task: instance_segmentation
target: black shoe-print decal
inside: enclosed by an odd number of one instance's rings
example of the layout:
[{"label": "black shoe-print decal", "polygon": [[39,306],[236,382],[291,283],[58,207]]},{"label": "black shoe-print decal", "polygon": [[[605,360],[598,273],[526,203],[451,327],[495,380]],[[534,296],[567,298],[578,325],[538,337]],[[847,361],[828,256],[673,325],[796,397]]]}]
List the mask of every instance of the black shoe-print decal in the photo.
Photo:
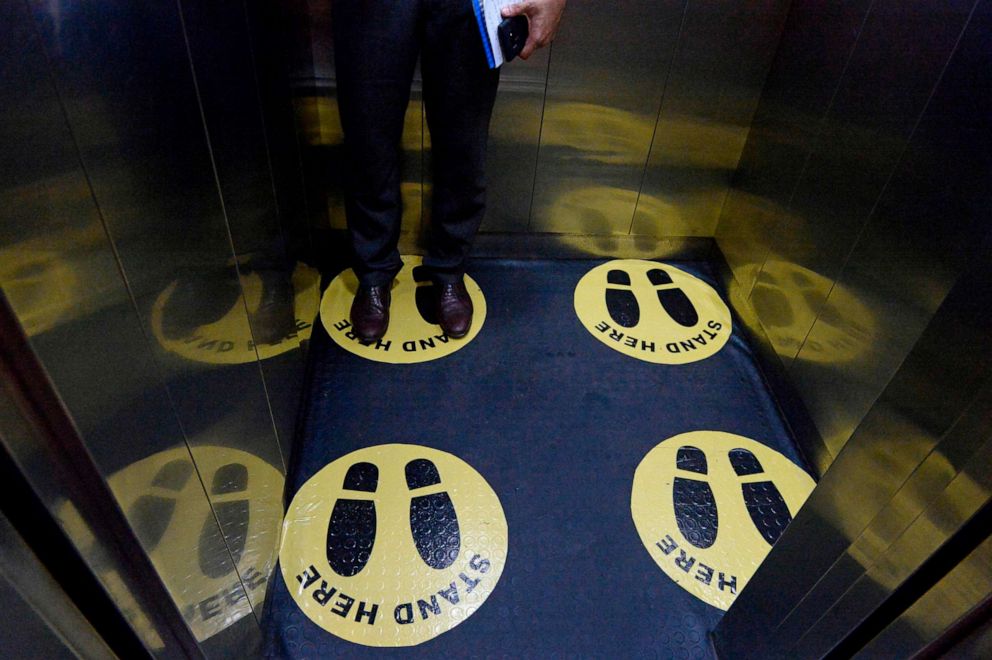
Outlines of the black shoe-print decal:
[{"label": "black shoe-print decal", "polygon": [[[350,499],[340,498],[335,503],[328,525],[326,550],[328,563],[337,574],[346,577],[354,576],[364,568],[368,561],[374,545],[377,521],[374,501],[367,499]],[[359,462],[350,467],[345,476],[343,486],[345,490],[368,493],[374,493],[378,485],[378,468],[373,463]]]},{"label": "black shoe-print decal", "polygon": [[647,274],[648,279],[656,288],[659,301],[663,308],[675,322],[685,327],[694,327],[698,322],[698,315],[692,303],[683,291],[679,288],[675,287],[670,275],[660,268],[650,270]]},{"label": "black shoe-print decal", "polygon": [[438,324],[435,301],[435,286],[429,272],[423,265],[414,268],[412,274],[416,285],[415,300],[418,311],[425,322],[434,325]]},{"label": "black shoe-print decal", "polygon": [[250,504],[246,495],[238,499],[225,499],[215,500],[213,496],[231,495],[238,493],[246,493],[248,485],[248,471],[245,465],[232,463],[223,466],[216,471],[212,479],[211,488],[211,504],[222,534],[219,539],[215,532],[216,528],[213,518],[205,519],[198,546],[199,564],[205,576],[215,578],[222,577],[231,571],[232,567],[225,562],[218,562],[216,558],[223,555],[225,548],[221,547],[225,542],[234,566],[238,564],[246,546],[250,511]]},{"label": "black shoe-print decal", "polygon": [[[176,498],[155,494],[146,494],[138,498],[128,511],[128,518],[140,540],[145,544],[146,550],[150,552],[158,546],[170,524],[176,507]],[[178,493],[183,489],[193,472],[193,466],[188,460],[178,459],[170,462],[161,467],[153,479],[151,486]]]},{"label": "black shoe-print decal", "polygon": [[630,328],[634,327],[638,324],[640,316],[639,307],[635,294],[630,287],[631,283],[629,274],[622,270],[615,269],[609,271],[607,275],[607,285],[620,286],[626,288],[606,288],[605,299],[608,312],[615,323],[623,327]]},{"label": "black shoe-print decal", "polygon": [[[773,546],[792,519],[788,507],[776,486],[770,481],[741,483],[742,493],[746,507],[754,525],[768,543]],[[762,474],[763,468],[755,455],[746,449],[739,448],[729,451],[729,459],[734,470],[738,476]]]},{"label": "black shoe-print decal", "polygon": [[[447,492],[441,492],[412,497],[410,507],[410,520],[411,530],[415,544],[421,557],[426,564],[436,569],[444,569],[450,566],[458,557],[460,550],[460,530],[454,506]],[[434,463],[426,459],[416,459],[407,464],[405,470],[407,485],[410,491],[442,483],[440,476]]]},{"label": "black shoe-print decal", "polygon": [[[678,527],[684,538],[698,548],[707,548],[713,545],[716,539],[718,528],[718,515],[716,503],[711,487],[706,481],[685,478],[676,476],[674,481],[673,492],[675,516]],[[708,470],[706,456],[701,449],[691,446],[684,446],[679,448],[676,459],[678,469],[700,474],[706,476]]]}]

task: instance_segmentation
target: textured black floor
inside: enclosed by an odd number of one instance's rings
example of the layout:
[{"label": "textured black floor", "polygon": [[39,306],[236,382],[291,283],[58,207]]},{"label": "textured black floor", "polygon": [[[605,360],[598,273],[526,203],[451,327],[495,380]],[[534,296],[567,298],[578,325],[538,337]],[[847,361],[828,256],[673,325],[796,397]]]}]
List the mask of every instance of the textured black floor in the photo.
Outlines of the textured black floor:
[{"label": "textured black floor", "polygon": [[[796,462],[802,464],[738,330],[720,352],[704,361],[678,366],[657,365],[629,358],[600,343],[580,324],[573,309],[573,288],[582,275],[602,261],[476,261],[471,273],[486,294],[489,315],[479,336],[459,352],[437,361],[411,365],[390,365],[365,361],[337,347],[316,323],[311,346],[309,396],[290,479],[291,493],[327,463],[357,448],[395,442],[428,445],[460,456],[484,476],[500,497],[509,527],[509,554],[504,574],[488,601],[464,623],[429,642],[407,649],[371,649],[340,640],[311,623],[290,598],[278,570],[273,578],[264,621],[267,653],[272,657],[366,656],[371,652],[417,657],[627,657],[708,658],[707,634],[723,614],[683,591],[656,566],[641,543],[630,514],[630,491],[635,468],[648,451],[668,436],[699,429],[727,431],[767,443]],[[705,264],[679,262],[679,267],[712,282]]]}]

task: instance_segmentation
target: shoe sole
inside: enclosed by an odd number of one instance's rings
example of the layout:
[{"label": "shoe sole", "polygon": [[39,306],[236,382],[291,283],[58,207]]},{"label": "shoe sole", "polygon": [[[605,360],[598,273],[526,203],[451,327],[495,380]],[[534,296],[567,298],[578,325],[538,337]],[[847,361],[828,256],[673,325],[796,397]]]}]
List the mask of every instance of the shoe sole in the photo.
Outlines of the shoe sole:
[{"label": "shoe sole", "polygon": [[[709,548],[715,543],[719,525],[719,518],[717,506],[710,484],[706,481],[675,476],[673,490],[673,502],[677,525],[684,538],[695,547],[702,549]],[[699,448],[686,445],[677,450],[676,469],[704,476],[708,474],[707,460],[704,452]]]},{"label": "shoe sole", "polygon": [[[413,495],[410,504],[410,522],[413,539],[422,560],[430,567],[438,570],[445,569],[452,565],[460,553],[461,541],[459,523],[452,500],[446,491],[425,495]],[[430,486],[441,484],[441,478],[437,468],[433,462],[427,459],[414,459],[405,466],[405,473],[408,490],[413,491]]]},{"label": "shoe sole", "polygon": [[631,280],[629,275],[626,271],[615,269],[609,271],[607,275],[607,284],[611,287],[624,287],[622,288],[607,288],[605,292],[605,301],[608,313],[615,323],[626,328],[632,328],[638,325],[640,318],[640,311],[638,301],[631,287]]},{"label": "shoe sole", "polygon": [[650,270],[647,274],[648,280],[656,289],[659,302],[662,307],[675,322],[684,327],[694,327],[699,321],[698,313],[686,294],[681,289],[674,287],[674,283],[670,275],[664,270],[658,268]]},{"label": "shoe sole", "polygon": [[[342,497],[335,502],[329,522],[326,541],[326,554],[328,563],[334,572],[343,577],[351,577],[362,571],[370,558],[375,542],[377,519],[374,500],[368,499],[355,499]],[[343,490],[370,495],[377,491],[379,472],[377,466],[371,463],[361,462],[351,466],[346,473],[343,484]]]},{"label": "shoe sole", "polygon": [[[769,545],[774,545],[792,520],[792,516],[786,503],[780,492],[771,480],[756,482],[741,482],[741,489],[746,508],[755,527]],[[729,451],[729,459],[734,470],[738,477],[764,474],[763,466],[754,454],[746,449],[739,448]]]}]

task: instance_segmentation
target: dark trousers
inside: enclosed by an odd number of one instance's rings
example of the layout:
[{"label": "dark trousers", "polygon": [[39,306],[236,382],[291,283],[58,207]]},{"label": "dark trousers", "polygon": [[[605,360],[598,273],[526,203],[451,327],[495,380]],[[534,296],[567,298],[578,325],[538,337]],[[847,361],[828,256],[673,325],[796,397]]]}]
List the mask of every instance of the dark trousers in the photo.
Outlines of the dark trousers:
[{"label": "dark trousers", "polygon": [[483,217],[485,204],[485,156],[489,125],[500,73],[489,69],[470,0],[332,0],[332,17],[339,107],[347,156],[346,211],[357,276],[364,285],[388,284],[402,265],[397,247],[401,218],[400,171],[400,140],[416,62],[420,54],[425,109],[430,132],[433,169],[431,226],[428,253],[423,261],[438,281],[457,281],[463,274],[469,249]]}]

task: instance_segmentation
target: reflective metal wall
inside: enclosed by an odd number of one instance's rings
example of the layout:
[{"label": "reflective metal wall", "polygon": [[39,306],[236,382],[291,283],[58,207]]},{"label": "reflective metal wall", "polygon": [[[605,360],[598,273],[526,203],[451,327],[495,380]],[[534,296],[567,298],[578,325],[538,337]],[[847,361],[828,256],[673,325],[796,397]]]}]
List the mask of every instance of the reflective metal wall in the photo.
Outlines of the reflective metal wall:
[{"label": "reflective metal wall", "polygon": [[[584,254],[651,256],[689,251],[700,255],[708,253],[732,173],[738,161],[789,4],[784,0],[754,2],[636,1],[617,6],[590,0],[570,0],[556,42],[525,62],[517,60],[504,67],[491,127],[488,165],[489,205],[475,253],[505,256]],[[305,141],[312,224],[316,230],[345,227],[339,170],[341,132],[336,108],[329,0],[312,0],[298,11],[305,16],[313,49],[314,67],[296,70],[297,109]],[[429,209],[430,179],[429,141],[416,81],[402,144],[405,153],[403,251],[422,252],[423,209]],[[340,246],[342,237],[334,236],[330,250]]]},{"label": "reflective metal wall", "polygon": [[733,275],[728,284],[736,305],[770,346],[810,416],[816,431],[804,440],[806,454],[822,472],[834,461],[892,378],[961,272],[963,255],[984,229],[987,216],[988,151],[987,62],[974,44],[989,44],[981,18],[984,4],[969,0],[942,3],[857,0],[843,3],[797,0],[792,6],[716,235]]},{"label": "reflective metal wall", "polygon": [[0,605],[4,614],[4,623],[0,627],[0,644],[6,657],[19,658],[93,658],[108,659],[116,657],[33,553],[7,518],[0,514]]},{"label": "reflective metal wall", "polygon": [[[209,655],[230,656],[255,644],[267,579],[275,564],[285,468],[302,373],[301,344],[317,311],[317,271],[295,258],[304,246],[302,180],[280,40],[265,6],[249,2],[137,3],[113,0],[80,3],[40,0],[0,6],[0,200],[4,215],[0,257],[0,284],[120,505],[188,624]],[[141,622],[114,566],[107,565],[72,503],[53,492],[45,500],[123,609]],[[27,443],[18,459],[39,488],[46,478]],[[156,652],[161,641],[149,632],[145,642]]]},{"label": "reflective metal wall", "polygon": [[[873,316],[863,354],[843,367],[835,358],[842,347],[826,347],[835,360],[820,368],[795,360],[793,368],[799,388],[812,373],[831,375],[829,394],[838,399],[875,391],[855,430],[806,503],[716,631],[717,648],[735,657],[822,657],[836,647],[912,575],[989,504],[992,493],[992,441],[989,436],[992,408],[992,236],[989,221],[992,169],[992,1],[980,0],[968,13],[902,153],[826,300],[843,291]],[[918,627],[915,619],[953,591],[963,574],[971,584],[956,607],[957,615],[980,598],[969,590],[988,590],[984,571],[973,571],[982,548],[947,575],[949,582],[919,599],[894,625],[912,625],[926,642],[955,614],[950,610]],[[835,328],[852,328],[851,303],[821,312],[810,334],[812,339],[828,321]],[[787,291],[802,283],[795,268],[782,286]],[[920,42],[940,37],[920,22]],[[778,294],[782,305],[792,300],[786,292]]]},{"label": "reflective metal wall", "polygon": [[[864,648],[860,655],[865,658],[882,656],[901,657],[945,657],[970,658],[986,658],[992,656],[992,629],[987,618],[988,600],[992,590],[992,540],[987,540]],[[964,627],[954,639],[943,639],[943,633],[956,625]],[[980,617],[982,608],[986,615],[983,627]],[[978,619],[968,626],[970,616]]]}]

